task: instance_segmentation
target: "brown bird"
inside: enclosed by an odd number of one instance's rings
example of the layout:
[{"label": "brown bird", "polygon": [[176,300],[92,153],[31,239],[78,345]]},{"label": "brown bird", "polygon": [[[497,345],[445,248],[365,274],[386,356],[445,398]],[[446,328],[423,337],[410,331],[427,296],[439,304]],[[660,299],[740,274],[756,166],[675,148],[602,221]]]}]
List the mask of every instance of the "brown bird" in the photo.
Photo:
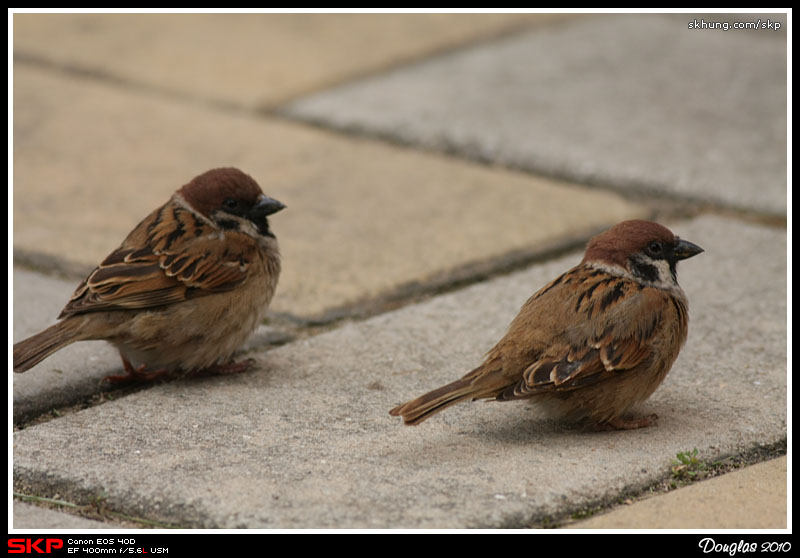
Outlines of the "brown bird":
[{"label": "brown bird", "polygon": [[504,336],[488,353],[483,363],[460,379],[392,409],[389,414],[404,418],[405,424],[416,425],[438,412],[461,401],[492,398],[501,401],[534,398],[545,405],[551,415],[572,422],[580,422],[598,429],[630,429],[648,426],[657,418],[653,415],[638,419],[623,418],[630,408],[648,398],[665,378],[686,339],[688,326],[687,299],[677,281],[676,262],[702,253],[701,247],[676,237],[665,227],[653,222],[633,220],[623,222],[591,239],[581,263],[552,281],[531,297],[523,306]]},{"label": "brown bird", "polygon": [[174,193],[169,201],[146,217],[108,257],[80,284],[59,316],[60,322],[14,345],[14,372],[24,372],[67,345],[81,340],[107,340],[118,348],[126,371],[133,377],[148,379],[164,373],[237,372],[247,368],[247,363],[231,363],[233,352],[240,347],[261,321],[274,294],[280,271],[280,259],[276,237],[270,230],[267,217],[285,207],[283,203],[266,196],[250,176],[235,168],[218,168],[199,175]]}]

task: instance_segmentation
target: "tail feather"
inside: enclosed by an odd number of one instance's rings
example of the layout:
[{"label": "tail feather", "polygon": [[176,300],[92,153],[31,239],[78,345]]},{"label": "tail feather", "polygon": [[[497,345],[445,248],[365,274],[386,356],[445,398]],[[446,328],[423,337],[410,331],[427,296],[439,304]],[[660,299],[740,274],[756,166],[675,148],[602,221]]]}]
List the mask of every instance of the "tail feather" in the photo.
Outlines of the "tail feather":
[{"label": "tail feather", "polygon": [[14,344],[13,353],[13,362],[14,372],[19,373],[24,372],[36,365],[55,352],[81,338],[78,334],[82,324],[74,320],[68,319],[59,322],[37,334]]},{"label": "tail feather", "polygon": [[406,425],[417,425],[431,416],[451,406],[466,400],[470,400],[496,397],[506,386],[506,381],[497,373],[488,373],[480,367],[460,379],[432,391],[394,408],[389,413],[394,416],[401,416]]}]

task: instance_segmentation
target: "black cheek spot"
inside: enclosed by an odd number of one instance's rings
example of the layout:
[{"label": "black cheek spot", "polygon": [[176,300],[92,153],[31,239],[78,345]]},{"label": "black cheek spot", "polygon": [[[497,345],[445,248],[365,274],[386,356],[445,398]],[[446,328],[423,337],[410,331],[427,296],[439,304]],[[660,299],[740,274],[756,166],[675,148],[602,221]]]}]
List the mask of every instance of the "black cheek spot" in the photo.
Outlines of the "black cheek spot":
[{"label": "black cheek spot", "polygon": [[633,260],[631,264],[633,274],[638,277],[650,282],[657,282],[659,277],[658,270],[655,266],[639,261]]}]

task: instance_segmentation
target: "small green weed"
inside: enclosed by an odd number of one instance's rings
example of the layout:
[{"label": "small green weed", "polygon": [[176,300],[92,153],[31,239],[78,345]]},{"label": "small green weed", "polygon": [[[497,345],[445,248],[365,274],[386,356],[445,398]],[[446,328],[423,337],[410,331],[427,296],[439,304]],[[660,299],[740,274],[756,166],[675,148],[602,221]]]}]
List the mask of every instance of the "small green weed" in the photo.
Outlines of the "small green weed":
[{"label": "small green weed", "polygon": [[671,467],[672,477],[673,481],[680,481],[689,482],[693,480],[706,469],[706,464],[698,458],[698,451],[696,447],[691,451],[676,453],[677,460],[673,460],[673,466]]}]

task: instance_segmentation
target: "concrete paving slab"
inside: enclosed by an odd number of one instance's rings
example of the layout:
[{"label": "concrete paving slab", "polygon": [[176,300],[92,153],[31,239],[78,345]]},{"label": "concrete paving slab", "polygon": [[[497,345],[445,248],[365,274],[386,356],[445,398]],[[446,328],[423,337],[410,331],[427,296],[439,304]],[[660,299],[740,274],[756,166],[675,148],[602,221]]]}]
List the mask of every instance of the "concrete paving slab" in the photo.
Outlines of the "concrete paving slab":
[{"label": "concrete paving slab", "polygon": [[702,459],[734,454],[786,440],[786,231],[710,216],[669,224],[676,233],[703,246],[707,252],[681,266],[681,282],[690,299],[690,338],[667,380],[640,411],[660,415],[657,427],[630,432],[588,433],[540,419],[533,406],[522,404],[472,403],[455,407],[416,428],[404,427],[386,412],[395,404],[463,374],[494,344],[530,293],[581,259],[578,253],[309,338],[257,355],[257,371],[232,377],[180,381],[161,385],[14,433],[14,476],[16,490],[44,496],[53,491],[79,502],[102,490],[110,509],[183,526],[243,528],[298,527],[435,527],[520,527],[647,487],[666,476],[676,453],[697,448]]},{"label": "concrete paving slab", "polygon": [[[780,30],[742,31],[692,30],[687,25],[702,14],[680,15],[601,15],[563,21],[447,54],[313,94],[288,104],[283,114],[354,133],[362,133],[584,183],[598,184],[627,191],[657,193],[779,215],[786,215],[787,84],[786,25]],[[757,13],[727,18],[757,20]]]},{"label": "concrete paving slab", "polygon": [[608,513],[574,524],[570,528],[591,529],[648,529],[657,524],[658,528],[673,529],[787,529],[787,458],[785,457],[758,464],[626,506],[622,506]]},{"label": "concrete paving slab", "polygon": [[558,18],[557,14],[155,14],[19,14],[14,14],[14,54],[17,59],[98,76],[127,84],[186,97],[251,108],[265,108],[277,102],[361,75],[469,42],[507,33],[519,28]]},{"label": "concrete paving slab", "polygon": [[272,310],[301,319],[327,319],[346,306],[435,283],[474,274],[477,266],[524,259],[555,243],[578,238],[623,219],[647,214],[646,210],[613,194],[593,191],[514,172],[352,138],[278,120],[196,106],[18,65],[15,71],[14,170],[14,249],[19,255],[43,255],[46,268],[54,261],[79,262],[87,272],[113,250],[137,223],[195,175],[217,166],[237,166],[254,176],[269,193],[289,206],[271,220],[281,245],[284,267]]}]

